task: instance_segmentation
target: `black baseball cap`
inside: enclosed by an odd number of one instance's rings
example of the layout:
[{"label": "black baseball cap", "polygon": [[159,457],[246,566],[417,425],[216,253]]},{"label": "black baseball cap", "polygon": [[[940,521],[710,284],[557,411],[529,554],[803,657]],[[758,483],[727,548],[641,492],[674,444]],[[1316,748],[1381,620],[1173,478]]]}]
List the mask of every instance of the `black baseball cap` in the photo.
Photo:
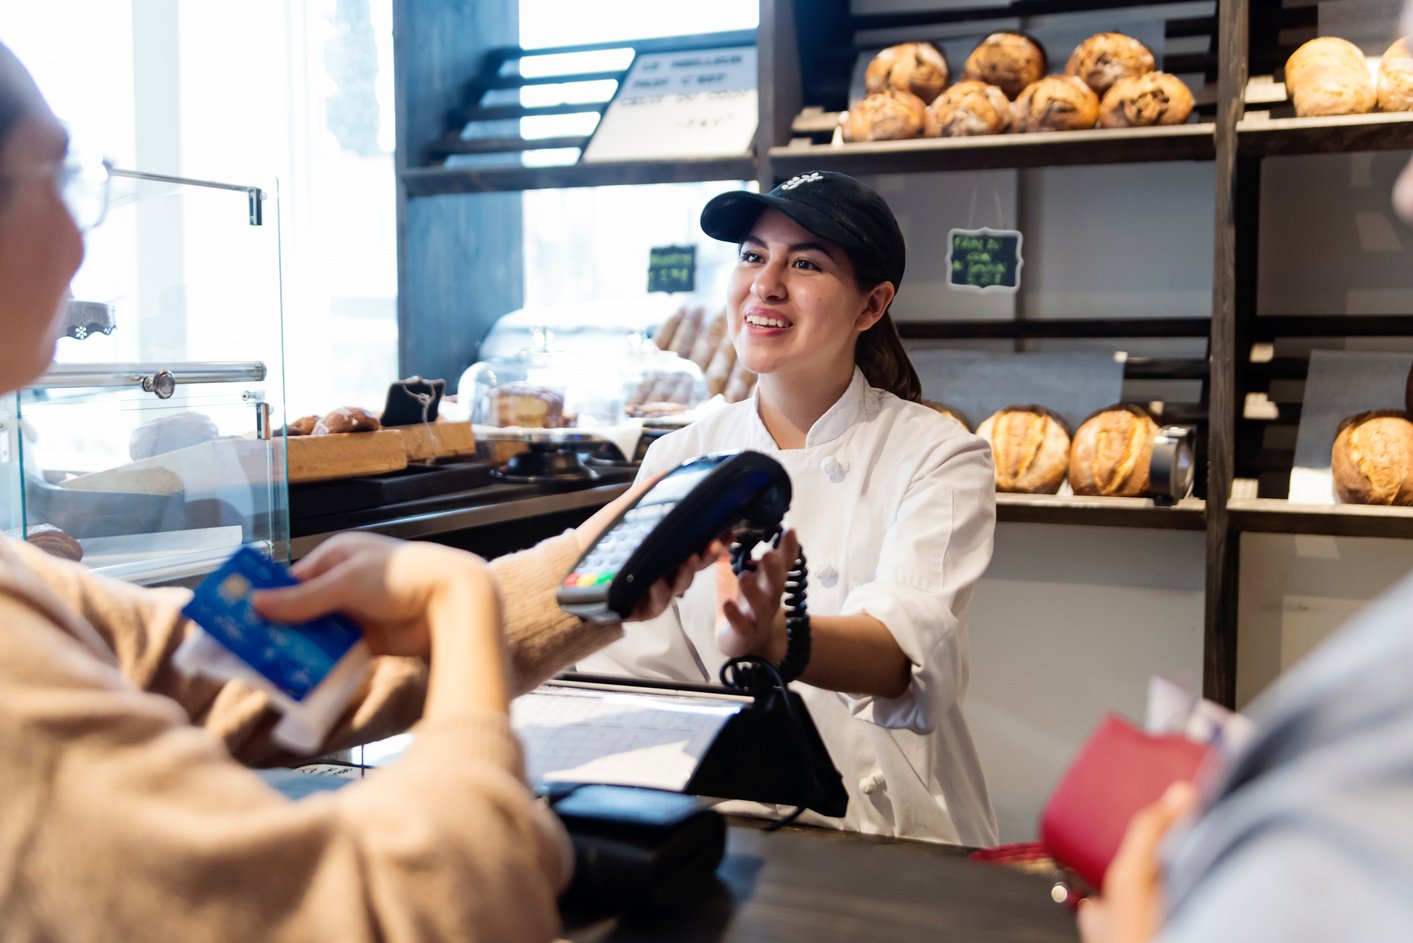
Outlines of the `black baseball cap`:
[{"label": "black baseball cap", "polygon": [[757,219],[767,207],[781,212],[809,232],[842,247],[854,259],[863,259],[898,289],[905,267],[905,245],[898,223],[884,198],[871,188],[847,174],[828,171],[815,171],[796,175],[765,194],[742,191],[725,192],[711,199],[702,210],[700,226],[711,238],[739,244],[748,236]]}]

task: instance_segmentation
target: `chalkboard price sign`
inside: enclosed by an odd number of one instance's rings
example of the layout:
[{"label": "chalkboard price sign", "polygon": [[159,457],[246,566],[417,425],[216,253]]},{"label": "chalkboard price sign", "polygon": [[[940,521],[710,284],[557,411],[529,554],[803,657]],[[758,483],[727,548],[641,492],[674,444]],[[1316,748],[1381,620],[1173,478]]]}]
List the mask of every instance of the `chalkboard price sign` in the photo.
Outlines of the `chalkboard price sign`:
[{"label": "chalkboard price sign", "polygon": [[650,254],[647,291],[652,292],[690,292],[695,290],[696,248],[693,244],[681,246],[663,246],[650,248]]},{"label": "chalkboard price sign", "polygon": [[949,269],[949,287],[962,290],[1016,292],[1020,285],[1022,234],[1015,230],[997,230],[984,228],[975,230],[965,229],[952,229],[949,234],[949,252],[947,260]]}]

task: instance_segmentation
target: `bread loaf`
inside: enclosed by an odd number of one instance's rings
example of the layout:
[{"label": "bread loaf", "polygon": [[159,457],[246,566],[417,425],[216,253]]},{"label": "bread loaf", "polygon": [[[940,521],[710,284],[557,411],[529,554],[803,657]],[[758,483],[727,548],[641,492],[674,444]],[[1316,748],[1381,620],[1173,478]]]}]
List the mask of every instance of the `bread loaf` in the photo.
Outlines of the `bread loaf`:
[{"label": "bread loaf", "polygon": [[1413,55],[1406,37],[1396,41],[1386,50],[1381,59],[1378,72],[1377,101],[1379,109],[1388,112],[1413,111]]},{"label": "bread loaf", "polygon": [[997,32],[989,35],[976,46],[967,58],[964,68],[964,78],[997,86],[1013,101],[1024,89],[1044,76],[1047,69],[1047,59],[1043,47],[1030,37],[1014,32]]},{"label": "bread loaf", "polygon": [[1120,403],[1100,410],[1088,417],[1075,433],[1071,447],[1068,476],[1071,488],[1076,495],[1140,497],[1150,492],[1150,464],[1154,440],[1160,428],[1147,411],[1138,406]]},{"label": "bread loaf", "polygon": [[1099,124],[1106,128],[1139,127],[1181,124],[1186,122],[1192,111],[1194,103],[1192,94],[1185,84],[1175,76],[1164,72],[1149,72],[1140,76],[1120,79],[1105,94],[1100,105]]},{"label": "bread loaf", "polygon": [[368,410],[358,407],[345,406],[334,410],[322,417],[315,425],[311,433],[313,435],[339,434],[377,431],[381,426],[379,419]]},{"label": "bread loaf", "polygon": [[490,390],[489,397],[493,424],[498,427],[559,428],[566,426],[563,395],[556,390],[524,383],[513,383]]},{"label": "bread loaf", "polygon": [[1000,410],[984,421],[976,432],[991,443],[998,491],[1021,493],[1056,493],[1068,472],[1070,440],[1068,429],[1062,418],[1040,405],[1013,405]]},{"label": "bread loaf", "polygon": [[925,135],[932,137],[954,137],[1001,133],[1009,129],[1011,118],[1011,105],[1004,92],[996,86],[977,81],[958,82],[940,95],[928,106],[925,119]]},{"label": "bread loaf", "polygon": [[137,461],[216,439],[221,435],[214,421],[204,414],[187,411],[151,420],[136,427],[129,437],[129,454],[131,459]]},{"label": "bread loaf", "polygon": [[724,307],[714,316],[707,318],[704,327],[699,333],[695,343],[687,358],[705,372],[722,339],[726,334],[726,313]]},{"label": "bread loaf", "polygon": [[80,543],[67,532],[56,526],[47,523],[33,526],[27,529],[25,540],[39,549],[55,557],[75,562],[82,561],[84,550]]},{"label": "bread loaf", "polygon": [[925,120],[926,106],[922,100],[909,92],[889,89],[882,92],[870,95],[853,105],[841,118],[842,137],[847,142],[864,142],[917,138],[922,132]]},{"label": "bread loaf", "polygon": [[694,347],[698,336],[703,328],[706,315],[705,307],[698,305],[691,305],[686,308],[671,339],[671,343],[668,349],[682,357],[689,357]]},{"label": "bread loaf", "polygon": [[1407,413],[1390,410],[1364,412],[1345,418],[1338,427],[1331,454],[1331,468],[1335,492],[1341,502],[1359,504],[1413,506],[1413,424]]},{"label": "bread loaf", "polygon": [[911,93],[926,103],[936,98],[946,86],[949,78],[949,68],[943,53],[929,42],[912,42],[892,46],[881,51],[872,59],[866,69],[865,86],[869,94],[881,92],[891,88]]},{"label": "bread loaf", "polygon": [[923,399],[922,404],[940,413],[944,416],[956,422],[969,432],[973,428],[964,413],[952,406],[934,401]]},{"label": "bread loaf", "polygon": [[1023,132],[1083,130],[1094,127],[1098,117],[1099,102],[1093,91],[1076,76],[1048,76],[1028,86],[1015,101],[1013,121],[1015,130]]},{"label": "bread loaf", "polygon": [[672,313],[655,334],[654,339],[656,346],[662,350],[670,350],[676,333],[686,313],[686,306],[682,306]]},{"label": "bread loaf", "polygon": [[724,393],[736,362],[736,352],[728,331],[722,337],[704,373],[708,396],[714,396]]},{"label": "bread loaf", "polygon": [[1357,47],[1345,40],[1334,37],[1320,37],[1304,43],[1288,59],[1284,68],[1287,93],[1298,117],[1323,116],[1367,113],[1373,110],[1377,102],[1375,87],[1364,56]]},{"label": "bread loaf", "polygon": [[1079,44],[1072,53],[1066,65],[1065,72],[1084,81],[1101,100],[1112,86],[1121,79],[1140,76],[1156,69],[1155,58],[1147,46],[1138,40],[1121,33],[1105,32],[1090,37]]}]

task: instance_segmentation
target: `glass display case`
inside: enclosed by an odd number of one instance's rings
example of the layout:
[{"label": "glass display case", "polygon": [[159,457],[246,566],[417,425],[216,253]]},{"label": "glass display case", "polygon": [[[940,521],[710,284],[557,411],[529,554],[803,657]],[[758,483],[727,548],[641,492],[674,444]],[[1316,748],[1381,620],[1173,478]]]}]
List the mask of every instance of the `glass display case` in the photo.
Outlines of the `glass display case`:
[{"label": "glass display case", "polygon": [[108,214],[102,225],[88,233],[86,261],[75,277],[51,368],[29,388],[6,396],[0,411],[0,468],[3,474],[2,524],[11,535],[33,538],[57,527],[75,539],[84,564],[97,571],[143,584],[187,581],[210,571],[241,544],[254,544],[276,559],[288,559],[288,508],[284,438],[271,434],[284,424],[279,224],[275,185],[240,185],[113,170]]}]

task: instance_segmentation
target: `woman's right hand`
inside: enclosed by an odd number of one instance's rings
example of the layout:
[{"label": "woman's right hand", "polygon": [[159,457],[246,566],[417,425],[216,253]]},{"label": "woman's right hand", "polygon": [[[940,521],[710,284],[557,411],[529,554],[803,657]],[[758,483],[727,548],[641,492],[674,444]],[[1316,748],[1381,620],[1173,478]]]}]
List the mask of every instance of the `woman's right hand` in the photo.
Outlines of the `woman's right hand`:
[{"label": "woman's right hand", "polygon": [[358,623],[373,654],[432,657],[424,717],[432,719],[478,711],[507,711],[510,697],[509,665],[503,637],[499,595],[486,562],[474,555],[432,543],[402,541],[369,534],[348,533],[329,539],[291,569],[302,582],[295,587],[257,592],[252,601],[259,612],[277,622],[300,622],[338,611]]},{"label": "woman's right hand", "polygon": [[[432,543],[408,542],[371,534],[345,533],[329,539],[292,567],[291,573],[302,582],[295,587],[257,592],[252,599],[256,609],[267,618],[284,623],[303,622],[339,611],[359,624],[374,655],[430,656],[438,628],[433,619],[439,604],[449,595],[480,597],[483,603],[481,615],[491,615],[491,625],[481,629],[498,631],[496,589],[485,561],[471,554]],[[468,623],[485,623],[484,619],[455,620],[462,631]]]}]

